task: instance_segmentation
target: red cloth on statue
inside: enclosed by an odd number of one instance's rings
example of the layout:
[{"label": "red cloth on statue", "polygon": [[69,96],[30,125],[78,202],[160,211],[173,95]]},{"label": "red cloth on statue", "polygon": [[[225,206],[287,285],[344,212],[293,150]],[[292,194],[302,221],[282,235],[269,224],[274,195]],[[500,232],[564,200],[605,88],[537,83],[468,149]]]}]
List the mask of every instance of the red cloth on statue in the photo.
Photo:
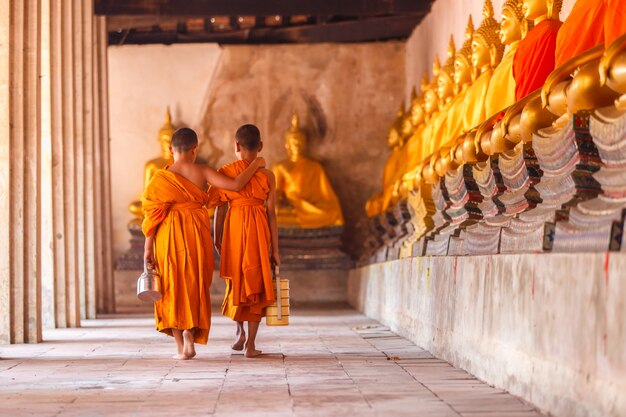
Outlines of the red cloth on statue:
[{"label": "red cloth on statue", "polygon": [[626,33],[626,5],[624,4],[624,0],[606,0],[606,12],[604,28],[605,38],[604,42],[606,48],[619,37]]},{"label": "red cloth on statue", "polygon": [[577,0],[570,14],[564,22],[558,32],[556,43],[555,64],[557,68],[564,63],[574,57],[598,45],[604,43],[605,39],[604,26],[606,11],[606,0]]},{"label": "red cloth on statue", "polygon": [[549,19],[541,22],[528,32],[527,36],[521,40],[515,55],[513,63],[513,74],[516,84],[515,96],[517,101],[525,97],[525,96],[543,86],[548,76],[555,69],[555,58],[556,42],[557,34],[563,22],[556,20]]}]

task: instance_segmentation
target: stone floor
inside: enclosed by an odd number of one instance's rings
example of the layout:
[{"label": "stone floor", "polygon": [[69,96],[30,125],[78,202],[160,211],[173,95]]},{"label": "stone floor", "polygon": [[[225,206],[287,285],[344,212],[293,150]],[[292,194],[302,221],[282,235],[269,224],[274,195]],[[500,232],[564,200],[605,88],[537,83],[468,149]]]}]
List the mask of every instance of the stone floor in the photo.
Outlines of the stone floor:
[{"label": "stone floor", "polygon": [[316,416],[403,416],[532,417],[541,415],[530,405],[503,391],[489,386],[465,372],[439,360],[375,322],[349,308],[295,310],[292,314],[290,327],[261,327],[258,346],[266,353],[259,359],[247,359],[229,349],[235,326],[215,313],[209,346],[199,346],[197,359],[190,361],[171,360],[174,345],[172,340],[154,331],[152,318],[142,317],[113,317],[84,322],[84,328],[47,331],[44,335],[46,342],[42,344],[0,347],[0,416],[186,416],[205,415],[234,417],[243,416]]}]

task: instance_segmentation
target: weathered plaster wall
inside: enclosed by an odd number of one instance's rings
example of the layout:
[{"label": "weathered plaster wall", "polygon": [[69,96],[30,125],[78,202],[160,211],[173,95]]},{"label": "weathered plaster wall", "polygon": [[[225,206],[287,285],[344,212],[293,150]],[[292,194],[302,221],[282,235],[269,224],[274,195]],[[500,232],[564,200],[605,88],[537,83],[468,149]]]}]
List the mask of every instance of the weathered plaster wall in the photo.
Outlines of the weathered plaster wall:
[{"label": "weathered plaster wall", "polygon": [[380,188],[382,170],[387,153],[385,138],[404,88],[404,44],[399,42],[364,44],[328,44],[261,46],[241,46],[224,48],[221,61],[205,100],[203,134],[212,144],[212,160],[218,166],[233,159],[233,135],[238,126],[245,123],[255,123],[261,130],[266,146],[262,153],[271,164],[285,158],[284,135],[289,126],[291,113],[297,109],[303,127],[309,137],[309,154],[321,161],[339,197],[346,220],[345,242],[348,249],[357,248],[363,232],[355,225],[365,218],[364,207],[365,201]]},{"label": "weathered plaster wall", "polygon": [[[405,91],[408,100],[412,86],[419,86],[425,70],[432,74],[432,64],[436,55],[438,55],[442,63],[445,61],[450,37],[452,33],[458,50],[464,39],[464,35],[467,24],[468,17],[471,13],[476,29],[482,20],[482,13],[484,0],[437,0],[433,3],[431,11],[414,31],[406,43],[406,71],[407,77]],[[564,0],[560,17],[563,21],[569,14],[576,0]],[[495,17],[499,20],[504,0],[492,0],[494,7]]]},{"label": "weathered plaster wall", "polygon": [[126,206],[141,195],[143,166],[146,161],[159,155],[157,133],[164,120],[165,106],[171,105],[174,124],[196,128],[201,138],[201,155],[216,167],[234,159],[233,133],[242,123],[254,123],[260,127],[265,141],[264,155],[270,164],[286,158],[283,137],[289,126],[291,111],[298,110],[303,128],[309,133],[310,155],[322,162],[339,196],[347,222],[347,248],[355,247],[362,235],[355,225],[365,217],[364,204],[367,198],[379,190],[384,162],[388,153],[385,137],[404,90],[404,42],[364,44],[330,44],[220,47],[206,44],[163,46],[126,46],[109,48],[113,209],[115,251],[119,254],[128,248],[126,225],[131,218]]},{"label": "weathered plaster wall", "polygon": [[143,169],[146,162],[161,155],[161,149],[158,142],[158,131],[165,121],[166,106],[170,106],[173,122],[178,127],[186,126],[197,128],[202,118],[201,111],[203,100],[222,52],[217,44],[180,44],[173,46],[158,45],[108,47],[111,156],[111,167],[113,238],[114,253],[118,255],[127,250],[130,236],[126,228],[127,223],[132,217],[127,208],[131,202],[139,199],[143,190]]},{"label": "weathered plaster wall", "polygon": [[465,369],[486,381],[522,397],[559,417],[626,416],[626,302],[626,254],[588,254],[537,254],[466,257],[419,257],[372,265],[353,270],[349,278],[348,291],[351,304],[437,356]]}]

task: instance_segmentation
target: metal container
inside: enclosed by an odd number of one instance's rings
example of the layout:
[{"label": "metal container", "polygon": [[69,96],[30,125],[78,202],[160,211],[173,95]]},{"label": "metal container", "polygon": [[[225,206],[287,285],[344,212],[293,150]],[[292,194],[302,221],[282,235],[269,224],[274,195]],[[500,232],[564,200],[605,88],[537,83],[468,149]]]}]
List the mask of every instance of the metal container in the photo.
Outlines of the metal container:
[{"label": "metal container", "polygon": [[161,278],[157,271],[151,266],[149,267],[144,261],[144,270],[137,281],[137,296],[141,301],[148,302],[153,302],[161,300],[162,296],[160,282]]}]

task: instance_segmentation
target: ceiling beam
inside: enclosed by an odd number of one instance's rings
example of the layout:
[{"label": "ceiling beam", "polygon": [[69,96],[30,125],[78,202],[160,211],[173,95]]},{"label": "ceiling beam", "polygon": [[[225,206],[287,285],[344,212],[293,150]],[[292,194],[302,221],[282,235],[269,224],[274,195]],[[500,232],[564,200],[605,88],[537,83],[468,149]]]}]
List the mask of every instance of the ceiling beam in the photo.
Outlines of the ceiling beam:
[{"label": "ceiling beam", "polygon": [[433,0],[318,0],[314,1],[306,0],[141,0],[94,0],[95,14],[108,16],[119,15],[202,16],[221,15],[255,15],[260,16],[283,15],[333,15],[356,16],[370,16],[396,14],[425,13],[429,11]]},{"label": "ceiling beam", "polygon": [[179,33],[175,31],[149,32],[130,31],[114,32],[109,32],[109,44],[113,45],[128,44],[167,44],[178,43],[211,42],[223,44],[253,44],[276,43],[293,43],[304,42],[309,43],[332,42],[365,42],[407,38],[422,19],[424,15],[411,15],[374,18],[317,25],[308,25],[272,28],[268,27],[222,32],[197,32]]}]

